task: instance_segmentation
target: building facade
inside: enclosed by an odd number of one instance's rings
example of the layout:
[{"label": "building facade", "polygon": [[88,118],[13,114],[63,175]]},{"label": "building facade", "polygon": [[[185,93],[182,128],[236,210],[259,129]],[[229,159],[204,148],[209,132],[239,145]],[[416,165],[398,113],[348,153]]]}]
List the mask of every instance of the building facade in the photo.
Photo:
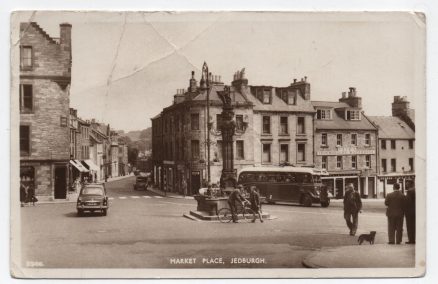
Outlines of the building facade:
[{"label": "building facade", "polygon": [[21,183],[34,189],[39,199],[66,199],[69,176],[70,142],[69,113],[69,91],[71,80],[71,24],[60,24],[60,39],[50,37],[36,22],[20,23],[20,79],[19,94],[20,116],[20,179]]},{"label": "building facade", "polygon": [[348,94],[344,92],[338,102],[324,102],[316,101],[312,102],[316,112],[314,119],[314,153],[315,167],[327,170],[330,176],[323,178],[323,182],[328,185],[332,194],[336,198],[343,198],[345,191],[345,185],[350,182],[358,189],[362,197],[367,198],[376,198],[378,195],[376,188],[377,162],[377,128],[371,123],[369,119],[364,113],[362,109],[361,98],[357,96],[355,88],[350,88]]},{"label": "building facade", "polygon": [[371,116],[370,118],[378,129],[378,153],[379,157],[378,172],[378,196],[383,198],[389,193],[393,191],[393,184],[400,183],[402,192],[406,191],[406,181],[415,181],[415,128],[413,116],[413,111],[409,107],[409,103],[405,97],[400,97],[396,96],[392,105],[392,116]]},{"label": "building facade", "polygon": [[[177,192],[190,195],[197,194],[200,187],[205,186],[208,179],[207,143],[210,139],[210,169],[211,183],[219,185],[223,162],[221,124],[222,103],[220,96],[225,87],[218,76],[210,75],[210,89],[207,89],[206,78],[202,77],[198,86],[193,73],[187,90],[179,89],[175,95],[173,105],[166,108],[158,115],[152,119],[152,158],[154,166],[153,174],[155,183],[163,190]],[[310,101],[310,84],[304,79],[285,87],[250,86],[243,70],[235,73],[230,86],[230,95],[234,109],[235,132],[233,144],[234,150],[234,166],[237,171],[244,167],[258,165],[270,165],[291,164],[299,166],[313,166],[313,116],[315,112]],[[209,119],[207,119],[207,90],[209,98]],[[187,191],[183,188],[184,181],[187,185]]]}]

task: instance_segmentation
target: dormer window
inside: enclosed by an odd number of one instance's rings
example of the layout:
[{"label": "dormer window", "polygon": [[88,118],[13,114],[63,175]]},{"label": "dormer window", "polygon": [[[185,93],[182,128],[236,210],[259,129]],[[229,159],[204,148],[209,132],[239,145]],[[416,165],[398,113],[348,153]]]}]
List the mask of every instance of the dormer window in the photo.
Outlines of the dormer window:
[{"label": "dormer window", "polygon": [[295,105],[296,103],[296,94],[293,90],[283,89],[277,88],[276,91],[277,96],[283,100],[286,104],[291,105]]},{"label": "dormer window", "polygon": [[272,102],[272,95],[271,88],[257,87],[253,88],[255,89],[250,89],[254,96],[255,95],[258,100],[264,104],[271,104]]},{"label": "dormer window", "polygon": [[271,100],[271,94],[269,90],[264,90],[263,93],[263,104],[270,104]]},{"label": "dormer window", "polygon": [[316,114],[316,118],[319,120],[330,120],[331,118],[331,110],[329,109],[318,109]]},{"label": "dormer window", "polygon": [[346,120],[360,120],[360,111],[358,110],[346,110]]}]

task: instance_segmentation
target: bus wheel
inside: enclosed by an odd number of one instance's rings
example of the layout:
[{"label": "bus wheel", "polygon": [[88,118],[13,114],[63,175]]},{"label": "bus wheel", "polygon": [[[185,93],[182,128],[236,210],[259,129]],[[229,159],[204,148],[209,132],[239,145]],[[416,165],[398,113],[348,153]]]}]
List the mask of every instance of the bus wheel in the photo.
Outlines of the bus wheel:
[{"label": "bus wheel", "polygon": [[303,196],[301,200],[303,201],[301,203],[306,207],[311,207],[312,205],[312,200],[310,196],[306,194],[306,195]]},{"label": "bus wheel", "polygon": [[270,205],[277,203],[271,200],[270,200],[265,201],[269,204],[272,204]]},{"label": "bus wheel", "polygon": [[329,201],[324,201],[326,202],[321,202],[321,206],[325,208],[329,206],[330,202],[329,204]]}]

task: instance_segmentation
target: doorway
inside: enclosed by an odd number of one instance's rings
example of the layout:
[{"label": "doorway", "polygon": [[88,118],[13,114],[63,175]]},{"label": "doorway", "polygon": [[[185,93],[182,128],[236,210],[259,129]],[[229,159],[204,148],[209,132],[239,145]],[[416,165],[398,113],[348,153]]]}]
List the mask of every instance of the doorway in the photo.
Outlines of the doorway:
[{"label": "doorway", "polygon": [[198,171],[193,171],[191,174],[191,191],[192,195],[197,194],[199,193],[200,185],[200,172]]},{"label": "doorway", "polygon": [[57,199],[66,199],[66,188],[67,190],[66,183],[66,167],[64,166],[55,166],[55,172],[54,191],[54,198]]}]

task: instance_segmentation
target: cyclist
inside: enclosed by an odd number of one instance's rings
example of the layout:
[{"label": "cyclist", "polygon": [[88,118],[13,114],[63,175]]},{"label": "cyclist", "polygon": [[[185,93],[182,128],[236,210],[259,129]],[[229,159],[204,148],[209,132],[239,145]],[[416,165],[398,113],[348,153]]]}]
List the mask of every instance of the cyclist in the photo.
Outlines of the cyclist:
[{"label": "cyclist", "polygon": [[[250,189],[250,195],[249,200],[251,205],[251,209],[255,212],[254,213],[258,214],[261,223],[262,222],[263,224],[263,221],[260,208],[261,206],[260,200],[260,196],[256,189],[256,186],[251,186]],[[256,216],[254,214],[254,219],[252,220],[253,224],[256,220]]]},{"label": "cyclist", "polygon": [[240,202],[241,205],[244,206],[245,198],[242,196],[241,191],[243,187],[240,183],[235,190],[229,195],[228,199],[228,203],[232,214],[232,218],[234,223],[238,223],[237,216],[236,201]]}]

